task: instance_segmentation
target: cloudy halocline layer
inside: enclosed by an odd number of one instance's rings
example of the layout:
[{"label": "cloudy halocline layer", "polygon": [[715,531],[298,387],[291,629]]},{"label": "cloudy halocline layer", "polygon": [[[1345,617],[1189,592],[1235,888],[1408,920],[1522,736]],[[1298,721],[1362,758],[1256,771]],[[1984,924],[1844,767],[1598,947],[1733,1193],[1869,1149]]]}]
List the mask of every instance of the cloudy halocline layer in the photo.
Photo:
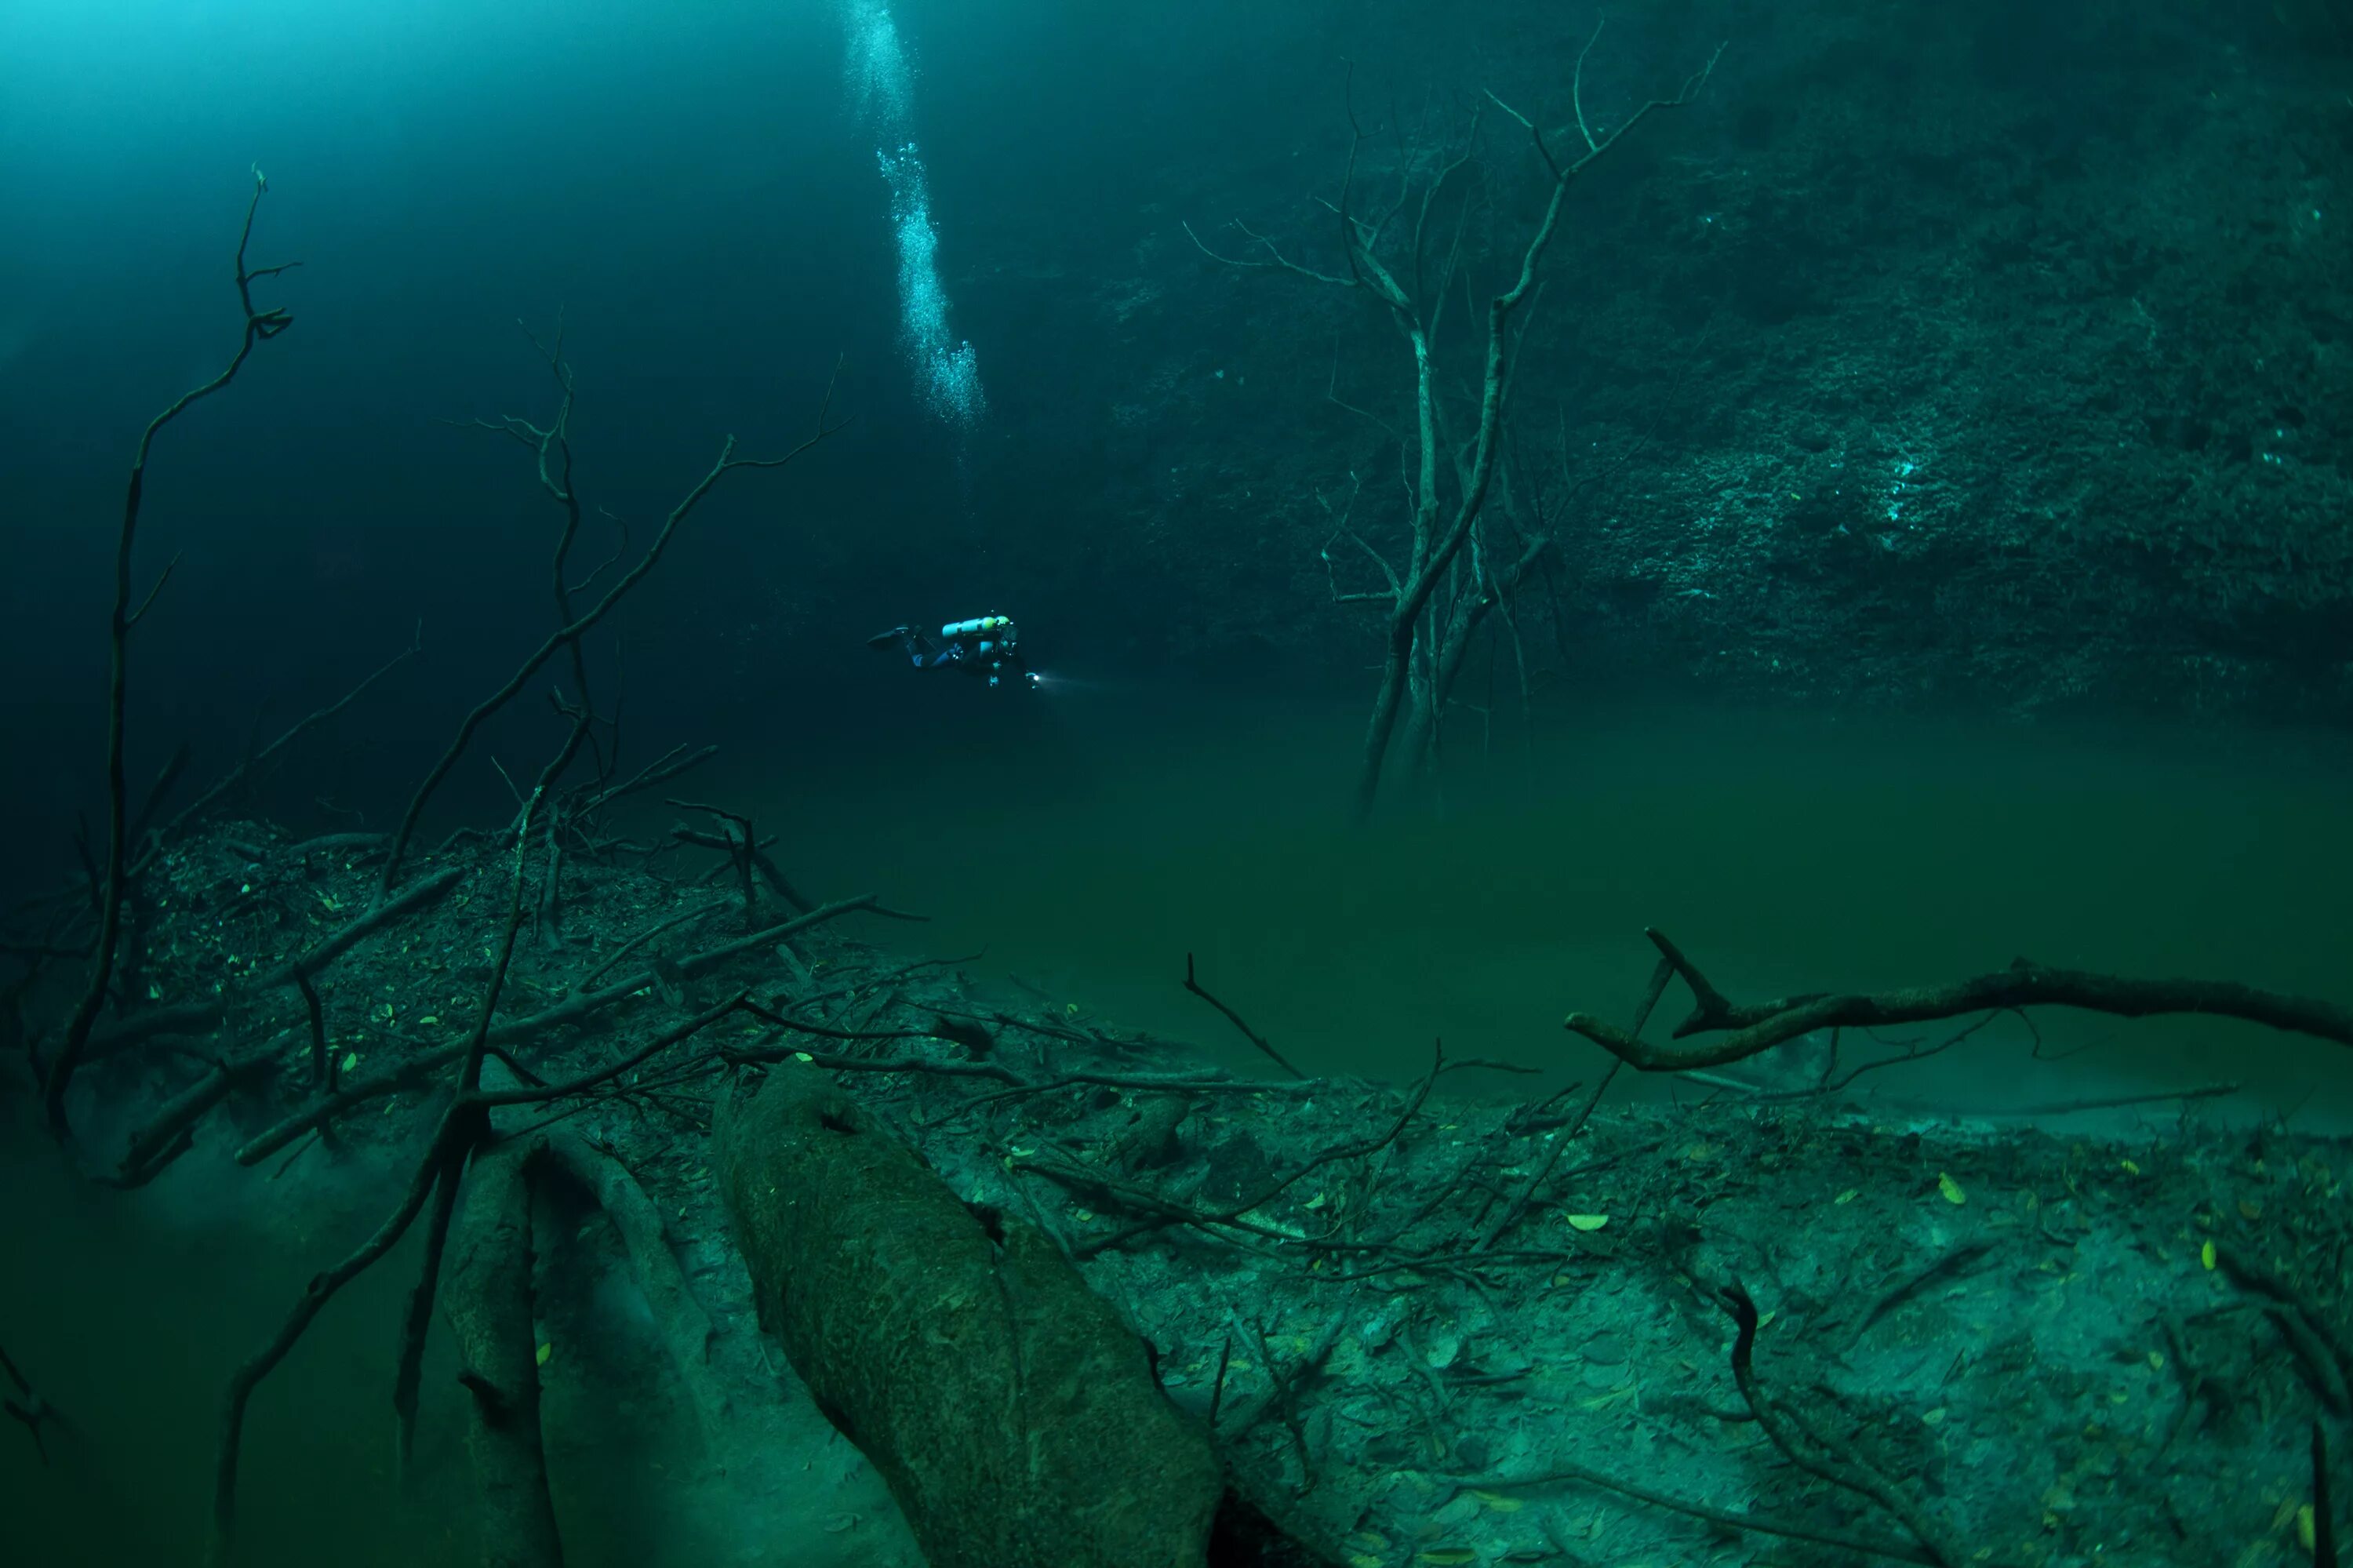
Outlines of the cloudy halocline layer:
[{"label": "cloudy halocline layer", "polygon": [[949,302],[935,262],[937,239],[930,214],[926,171],[910,132],[912,74],[894,22],[883,0],[841,0],[848,41],[847,72],[860,113],[877,132],[879,166],[891,192],[893,226],[899,252],[902,342],[915,370],[924,400],[937,418],[962,429],[974,429],[986,413],[986,400],[972,344],[954,338],[949,323]]}]

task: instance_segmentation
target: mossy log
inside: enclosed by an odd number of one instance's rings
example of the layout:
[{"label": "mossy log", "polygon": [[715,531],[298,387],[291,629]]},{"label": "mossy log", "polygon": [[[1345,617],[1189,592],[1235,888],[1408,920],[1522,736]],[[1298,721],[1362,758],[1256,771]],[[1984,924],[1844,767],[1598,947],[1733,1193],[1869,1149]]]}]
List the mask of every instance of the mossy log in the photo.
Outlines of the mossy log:
[{"label": "mossy log", "polygon": [[466,1443],[480,1497],[480,1560],[486,1568],[561,1568],[563,1554],[548,1488],[540,1424],[540,1395],[532,1298],[533,1249],[529,1191],[519,1153],[490,1155],[476,1161],[450,1247],[448,1273],[441,1293],[442,1311],[458,1347],[461,1380],[470,1393]]},{"label": "mossy log", "polygon": [[1222,1488],[1208,1433],[1171,1405],[1154,1381],[1145,1345],[1042,1234],[1023,1223],[960,1201],[915,1153],[815,1072],[787,1067],[722,1101],[714,1133],[724,1191],[764,1317],[830,1421],[877,1466],[933,1568],[1203,1568]]}]

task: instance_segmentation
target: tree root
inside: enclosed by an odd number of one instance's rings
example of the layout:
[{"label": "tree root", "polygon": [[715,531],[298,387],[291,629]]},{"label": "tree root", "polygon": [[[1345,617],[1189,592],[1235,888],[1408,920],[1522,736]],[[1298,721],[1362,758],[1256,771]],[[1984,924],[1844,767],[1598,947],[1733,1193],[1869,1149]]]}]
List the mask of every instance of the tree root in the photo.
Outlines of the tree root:
[{"label": "tree root", "polygon": [[1763,1388],[1753,1368],[1753,1351],[1760,1318],[1755,1304],[1742,1287],[1736,1282],[1720,1291],[1720,1299],[1735,1319],[1736,1334],[1731,1365],[1738,1389],[1769,1440],[1793,1465],[1820,1479],[1868,1499],[1896,1519],[1937,1568],[1961,1568],[1974,1561],[1947,1528],[1867,1461],[1854,1445]]}]

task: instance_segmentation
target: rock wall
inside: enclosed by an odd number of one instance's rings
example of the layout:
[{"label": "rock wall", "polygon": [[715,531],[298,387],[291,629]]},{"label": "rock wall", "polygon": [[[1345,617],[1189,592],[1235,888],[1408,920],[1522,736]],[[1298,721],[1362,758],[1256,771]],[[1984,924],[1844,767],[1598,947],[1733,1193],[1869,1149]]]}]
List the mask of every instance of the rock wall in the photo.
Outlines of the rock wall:
[{"label": "rock wall", "polygon": [[[1517,387],[1517,495],[1553,507],[1562,633],[1543,653],[1579,686],[1663,673],[1715,693],[1812,703],[2344,715],[2353,709],[2353,544],[2347,471],[2353,295],[2345,185],[2353,127],[2341,5],[1776,4],[1693,1],[1612,14],[1586,69],[1587,111],[1601,128],[1729,42],[1701,103],[1641,127],[1573,190]],[[1366,607],[1335,605],[1319,549],[1352,490],[1351,523],[1379,546],[1402,537],[1397,447],[1410,377],[1399,336],[1363,294],[1208,260],[1179,225],[1233,255],[1254,252],[1237,218],[1312,266],[1342,267],[1332,228],[1348,135],[1337,66],[1303,60],[1293,96],[1216,104],[1218,138],[1131,169],[1124,201],[973,232],[975,325],[1050,301],[1055,327],[997,376],[1008,435],[980,463],[998,495],[1081,494],[1086,505],[1004,535],[1061,615],[1122,660],[1202,673],[1358,680],[1375,648]],[[1468,21],[1430,7],[1345,7],[1329,37],[1377,57],[1356,72],[1360,203],[1460,140],[1483,88],[1570,134],[1569,72],[1590,17],[1505,5]],[[1491,289],[1540,205],[1540,170],[1521,132],[1486,105],[1462,249],[1472,294]],[[1440,344],[1440,384],[1471,388],[1471,342],[1459,329]],[[1343,589],[1377,587],[1369,562],[1335,549]]]}]

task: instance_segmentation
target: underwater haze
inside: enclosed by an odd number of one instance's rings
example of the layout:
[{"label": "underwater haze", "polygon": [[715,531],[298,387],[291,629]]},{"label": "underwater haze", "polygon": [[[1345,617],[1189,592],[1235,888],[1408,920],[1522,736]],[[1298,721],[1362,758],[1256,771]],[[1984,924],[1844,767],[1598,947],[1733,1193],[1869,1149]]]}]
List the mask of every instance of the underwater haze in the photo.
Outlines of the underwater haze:
[{"label": "underwater haze", "polygon": [[2333,1563],[2353,1440],[2353,9],[2341,0],[966,0],[0,1],[0,1503],[13,1562],[582,1565],[1704,1563]]}]

